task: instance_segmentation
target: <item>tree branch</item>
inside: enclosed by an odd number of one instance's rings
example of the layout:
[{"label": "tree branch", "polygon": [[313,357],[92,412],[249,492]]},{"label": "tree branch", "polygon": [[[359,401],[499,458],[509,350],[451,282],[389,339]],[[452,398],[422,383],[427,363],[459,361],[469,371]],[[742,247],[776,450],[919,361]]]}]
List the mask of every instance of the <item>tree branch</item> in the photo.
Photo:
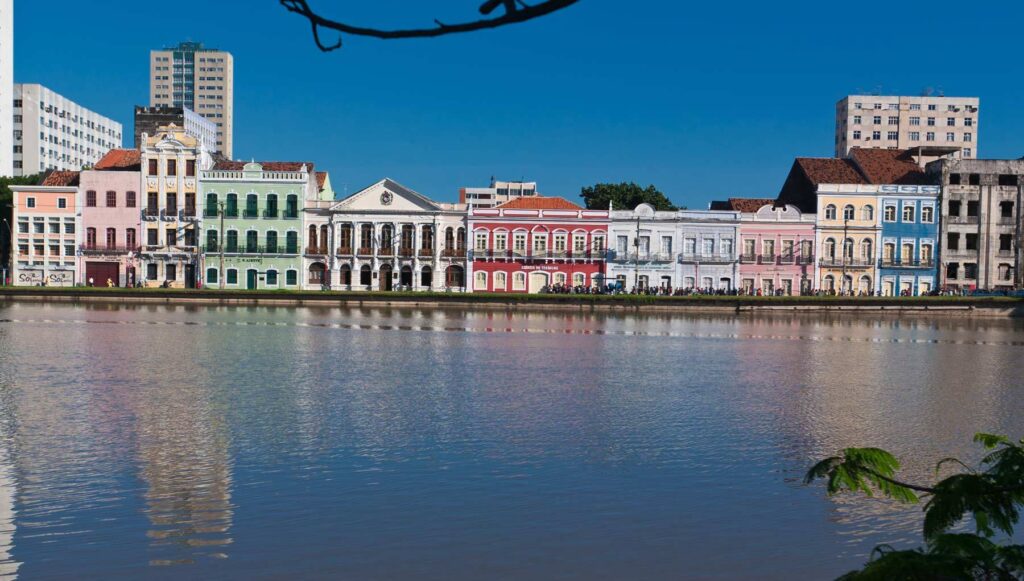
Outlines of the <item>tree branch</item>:
[{"label": "tree branch", "polygon": [[432,28],[385,30],[355,26],[326,18],[320,15],[310,7],[307,0],[278,0],[290,12],[302,15],[309,20],[316,45],[324,52],[329,52],[342,47],[342,40],[340,36],[336,43],[327,45],[320,40],[320,29],[325,28],[348,34],[384,39],[431,38],[450,34],[463,33],[496,28],[503,26],[527,21],[544,16],[571,6],[580,0],[548,0],[535,5],[527,5],[521,1],[519,9],[508,9],[503,16],[452,25],[444,24],[435,19],[437,26]]}]

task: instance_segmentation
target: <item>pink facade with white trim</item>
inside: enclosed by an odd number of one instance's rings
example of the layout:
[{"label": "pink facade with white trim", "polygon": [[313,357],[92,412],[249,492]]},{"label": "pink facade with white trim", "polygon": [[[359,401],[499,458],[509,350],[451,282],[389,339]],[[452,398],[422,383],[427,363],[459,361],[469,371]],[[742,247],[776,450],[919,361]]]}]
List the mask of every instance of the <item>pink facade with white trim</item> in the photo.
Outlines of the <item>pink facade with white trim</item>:
[{"label": "pink facade with white trim", "polygon": [[141,243],[141,215],[139,190],[142,184],[140,171],[89,170],[81,172],[80,183],[82,210],[82,234],[80,270],[83,274],[82,281],[87,284],[91,277],[96,286],[106,286],[108,279],[116,286],[131,286],[136,282],[139,265],[139,247]]},{"label": "pink facade with white trim", "polygon": [[815,214],[804,214],[794,206],[789,205],[778,207],[768,204],[753,213],[743,213],[741,217],[739,250],[740,258],[738,288],[749,294],[773,295],[795,295],[808,294],[814,290]]}]

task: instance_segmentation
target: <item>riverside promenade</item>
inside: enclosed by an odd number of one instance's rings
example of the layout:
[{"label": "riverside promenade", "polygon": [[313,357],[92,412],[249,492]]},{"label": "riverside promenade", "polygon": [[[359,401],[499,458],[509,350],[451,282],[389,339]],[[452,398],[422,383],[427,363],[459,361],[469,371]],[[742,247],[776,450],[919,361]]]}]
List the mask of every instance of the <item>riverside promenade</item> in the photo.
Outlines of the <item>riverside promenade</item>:
[{"label": "riverside promenade", "polygon": [[694,312],[780,314],[824,313],[841,314],[877,314],[919,316],[1002,317],[1024,318],[1024,300],[1010,297],[791,297],[701,296],[664,297],[627,295],[579,295],[547,294],[525,295],[471,293],[300,291],[265,291],[161,289],[0,287],[0,301],[77,303],[110,302],[124,303],[344,307],[360,306],[422,308],[472,308],[506,310],[533,309],[539,310],[653,312]]}]

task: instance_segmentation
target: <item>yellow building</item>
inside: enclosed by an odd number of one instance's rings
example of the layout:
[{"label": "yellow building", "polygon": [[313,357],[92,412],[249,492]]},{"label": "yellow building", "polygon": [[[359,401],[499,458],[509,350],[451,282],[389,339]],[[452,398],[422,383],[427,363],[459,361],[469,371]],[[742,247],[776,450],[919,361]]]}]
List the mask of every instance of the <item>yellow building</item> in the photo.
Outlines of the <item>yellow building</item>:
[{"label": "yellow building", "polygon": [[880,230],[878,219],[878,186],[858,184],[823,184],[818,187],[818,223],[816,235],[818,253],[817,272],[818,288],[826,292],[837,292],[864,295],[871,293],[875,288],[877,273],[875,256],[878,248],[878,234]]}]

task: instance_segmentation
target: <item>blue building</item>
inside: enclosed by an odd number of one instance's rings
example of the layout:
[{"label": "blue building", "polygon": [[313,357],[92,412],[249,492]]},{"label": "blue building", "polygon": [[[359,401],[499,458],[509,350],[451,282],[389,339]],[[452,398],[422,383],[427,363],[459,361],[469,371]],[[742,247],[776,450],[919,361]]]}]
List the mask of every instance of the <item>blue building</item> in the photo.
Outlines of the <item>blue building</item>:
[{"label": "blue building", "polygon": [[880,250],[877,292],[883,296],[918,296],[926,294],[936,288],[938,277],[938,249],[940,213],[939,199],[941,187],[928,185],[879,185]]}]

